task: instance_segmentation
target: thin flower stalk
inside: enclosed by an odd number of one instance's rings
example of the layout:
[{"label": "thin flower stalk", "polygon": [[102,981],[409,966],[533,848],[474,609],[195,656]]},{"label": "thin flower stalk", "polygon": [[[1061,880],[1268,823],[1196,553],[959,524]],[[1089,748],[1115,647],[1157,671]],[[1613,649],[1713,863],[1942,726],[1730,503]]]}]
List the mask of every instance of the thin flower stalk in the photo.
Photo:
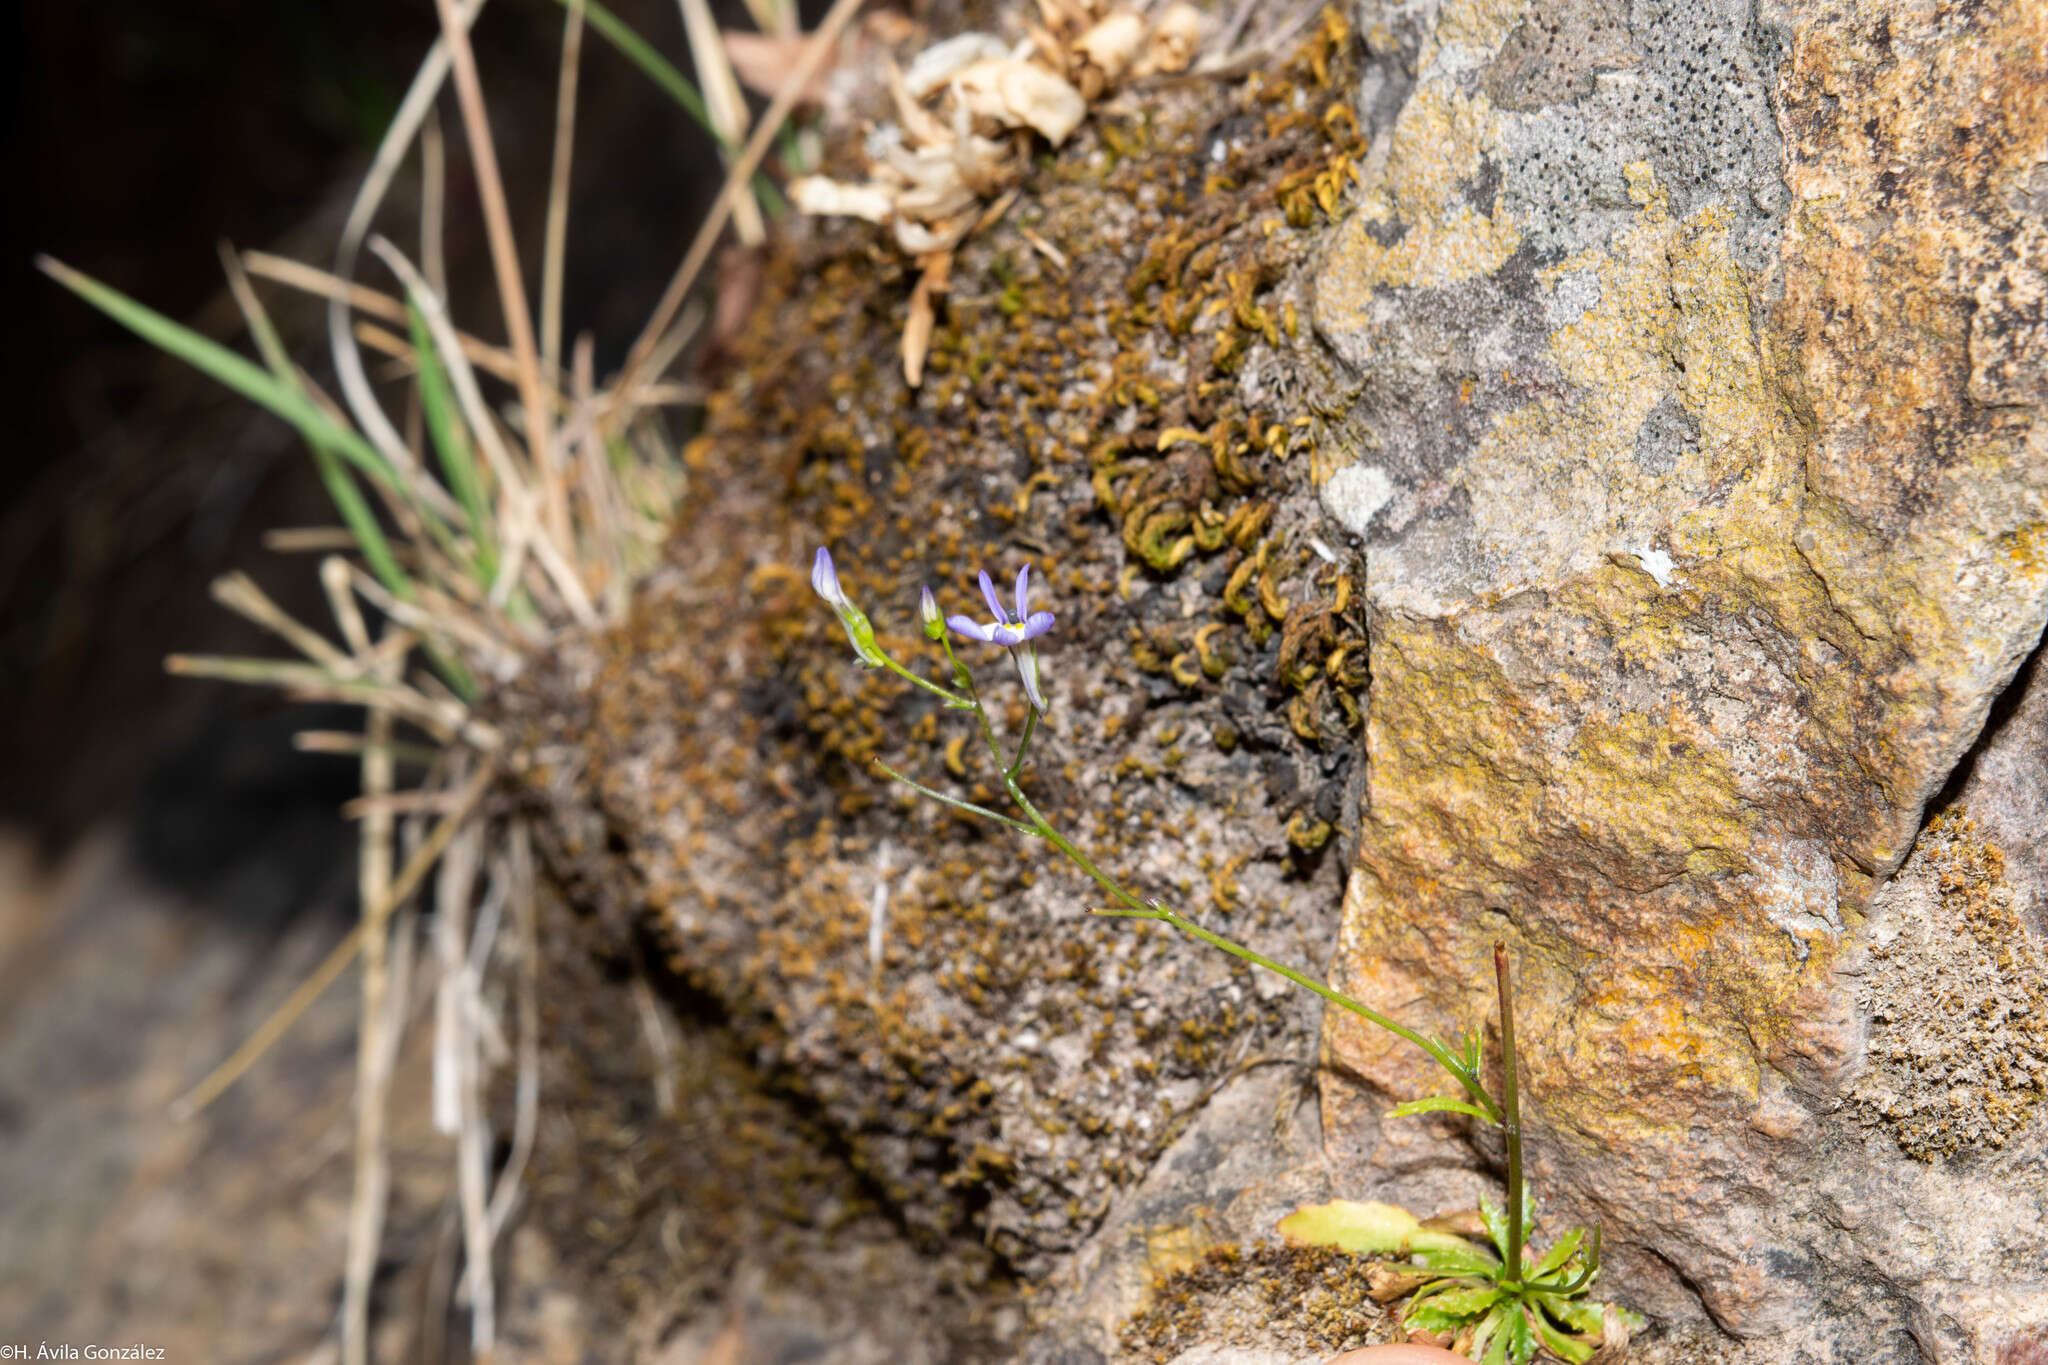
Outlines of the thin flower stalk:
[{"label": "thin flower stalk", "polygon": [[[877,771],[938,803],[1045,841],[1088,876],[1112,900],[1098,915],[1156,921],[1285,979],[1418,1047],[1456,1081],[1463,1096],[1438,1095],[1397,1105],[1392,1116],[1439,1112],[1464,1114],[1502,1131],[1506,1147],[1507,1209],[1482,1198],[1480,1211],[1490,1246],[1443,1232],[1424,1231],[1411,1215],[1379,1205],[1333,1204],[1300,1210],[1280,1226],[1287,1235],[1360,1253],[1402,1258],[1393,1268],[1415,1285],[1401,1318],[1410,1329],[1444,1334],[1458,1350],[1482,1365],[1531,1365],[1538,1348],[1571,1365],[1588,1365],[1598,1351],[1625,1351],[1628,1331],[1642,1322],[1627,1310],[1583,1298],[1600,1269],[1600,1231],[1570,1230],[1539,1255],[1527,1245],[1536,1217],[1535,1202],[1525,1180],[1511,972],[1505,945],[1495,944],[1495,962],[1503,1056],[1499,1095],[1483,1084],[1481,1039],[1475,1034],[1456,1050],[1291,967],[1193,921],[1155,899],[1141,898],[1062,834],[1032,800],[1022,784],[1030,747],[1049,709],[1040,684],[1036,644],[1054,628],[1054,613],[1029,609],[1029,565],[1019,571],[1013,608],[1004,606],[985,571],[978,578],[991,618],[942,617],[930,587],[920,589],[919,615],[925,636],[939,645],[954,685],[949,689],[920,677],[881,647],[868,617],[849,599],[825,548],[813,564],[813,587],[837,614],[859,661],[870,667],[886,667],[957,709],[970,710],[1015,816],[948,795],[877,761]],[[955,649],[955,638],[1005,649],[1016,664],[1030,704],[1013,752],[1007,753],[970,668]]]}]

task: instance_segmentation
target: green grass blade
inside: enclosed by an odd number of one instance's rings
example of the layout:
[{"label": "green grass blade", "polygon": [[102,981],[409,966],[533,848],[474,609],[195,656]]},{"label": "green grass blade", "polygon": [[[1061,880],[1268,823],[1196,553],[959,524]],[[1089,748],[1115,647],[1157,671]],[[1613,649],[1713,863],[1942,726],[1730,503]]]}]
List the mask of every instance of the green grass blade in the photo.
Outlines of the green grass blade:
[{"label": "green grass blade", "polygon": [[[333,446],[302,428],[301,433],[315,462],[320,477],[338,511],[375,575],[396,595],[410,597],[411,582],[398,563],[380,523]],[[268,313],[250,292],[244,314],[257,348],[275,381],[296,397],[307,398],[305,388]],[[229,268],[238,287],[247,283],[238,263],[230,259]]]},{"label": "green grass blade", "polygon": [[357,433],[338,424],[303,394],[237,353],[185,327],[112,288],[47,256],[38,256],[37,264],[47,275],[146,340],[182,360],[292,425],[310,441],[323,440],[333,451],[384,486],[402,495],[399,481],[378,452]]},{"label": "green grass blade", "polygon": [[458,417],[450,384],[426,323],[413,300],[408,296],[407,307],[411,335],[418,362],[417,377],[424,421],[449,487],[467,517],[469,531],[476,547],[476,566],[480,579],[487,584],[496,576],[496,556],[490,510],[467,431]]},{"label": "green grass blade", "polygon": [[[392,592],[410,596],[411,588],[369,506],[340,460],[346,457],[396,491],[398,483],[378,453],[353,432],[334,423],[299,388],[295,379],[268,372],[240,355],[107,286],[48,257],[37,258],[45,273],[150,343],[184,361],[295,426],[313,451],[321,478],[373,570]],[[270,360],[290,375],[289,362],[273,329],[264,321],[253,328],[259,346]]]},{"label": "green grass blade", "polygon": [[320,477],[345,524],[353,536],[373,574],[395,595],[409,599],[413,594],[411,581],[398,563],[375,515],[351,474],[330,447],[308,434],[306,439]]},{"label": "green grass blade", "polygon": [[[700,93],[694,85],[631,28],[597,0],[584,0],[585,20],[622,55],[642,70],[647,77],[669,94],[696,121],[716,138],[718,134]],[[566,8],[569,0],[556,0]]]},{"label": "green grass blade", "polygon": [[[304,393],[275,332],[265,322],[254,327],[258,346],[281,371],[278,375],[104,284],[47,256],[38,256],[37,264],[47,275],[153,345],[178,358],[292,425],[307,443],[325,487],[373,573],[395,596],[413,597],[412,581],[400,566],[380,523],[347,466],[352,464],[403,499],[409,492],[376,450],[356,432],[335,422]],[[453,689],[466,699],[475,695],[477,686],[460,662],[435,651],[432,657]]]},{"label": "green grass blade", "polygon": [[[737,155],[739,148],[720,135],[696,86],[629,26],[597,0],[583,0],[586,23],[668,94],[730,155]],[[766,214],[778,218],[787,208],[786,202],[766,174],[756,173],[751,184]],[[566,8],[570,0],[556,0]]]}]

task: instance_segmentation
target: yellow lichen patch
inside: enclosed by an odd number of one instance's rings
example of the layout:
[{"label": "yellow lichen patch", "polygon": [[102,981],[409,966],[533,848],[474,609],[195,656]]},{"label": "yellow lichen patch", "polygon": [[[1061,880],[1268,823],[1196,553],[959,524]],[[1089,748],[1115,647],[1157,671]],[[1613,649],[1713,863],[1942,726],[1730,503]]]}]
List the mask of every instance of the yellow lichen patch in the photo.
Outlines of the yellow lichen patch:
[{"label": "yellow lichen patch", "polygon": [[1324,326],[1347,330],[1366,326],[1375,289],[1409,286],[1444,287],[1498,271],[1521,243],[1520,230],[1499,206],[1484,214],[1463,199],[1465,187],[1479,176],[1486,151],[1498,138],[1498,120],[1487,97],[1432,83],[1419,88],[1403,109],[1393,130],[1391,152],[1378,176],[1367,179],[1359,209],[1336,230],[1317,280],[1316,313]]},{"label": "yellow lichen patch", "polygon": [[1455,44],[1467,48],[1476,57],[1488,57],[1497,52],[1515,26],[1532,7],[1531,0],[1451,0],[1444,7],[1421,60],[1426,65],[1435,58],[1436,49]]},{"label": "yellow lichen patch", "polygon": [[1211,1211],[1198,1209],[1187,1223],[1145,1229],[1145,1264],[1153,1275],[1161,1278],[1194,1268],[1218,1244],[1211,1223]]},{"label": "yellow lichen patch", "polygon": [[1708,873],[1741,869],[1751,823],[1731,763],[1714,749],[1715,737],[1673,705],[1661,716],[1632,713],[1582,724],[1566,750],[1553,784],[1560,818],[1577,834],[1646,879],[1667,877],[1678,871]]},{"label": "yellow lichen patch", "polygon": [[[1568,399],[1544,398],[1499,416],[1452,480],[1471,495],[1475,530],[1505,561],[1504,588],[1551,581],[1588,567],[1606,552],[1669,537],[1672,551],[1711,552],[1727,540],[1728,498],[1739,491],[1744,509],[1768,521],[1770,538],[1781,538],[1796,495],[1789,461],[1775,457],[1782,420],[1767,386],[1763,359],[1750,331],[1750,290],[1728,248],[1728,213],[1712,204],[1677,222],[1646,165],[1629,168],[1639,217],[1604,253],[1586,253],[1542,272],[1545,285],[1584,272],[1597,275],[1600,301],[1550,336],[1547,351],[1573,389]],[[1691,419],[1699,434],[1669,453],[1666,463],[1645,465],[1637,453],[1645,422],[1663,402],[1675,402]],[[1697,518],[1685,514],[1711,498],[1716,505]]]},{"label": "yellow lichen patch", "polygon": [[1373,702],[1367,729],[1368,762],[1386,799],[1374,799],[1367,818],[1379,836],[1360,852],[1363,860],[1385,848],[1390,860],[1401,860],[1415,841],[1499,860],[1499,867],[1517,867],[1522,859],[1512,831],[1529,829],[1538,817],[1539,773],[1529,757],[1543,717],[1519,700],[1497,663],[1442,624],[1389,616],[1379,622],[1372,639]]}]

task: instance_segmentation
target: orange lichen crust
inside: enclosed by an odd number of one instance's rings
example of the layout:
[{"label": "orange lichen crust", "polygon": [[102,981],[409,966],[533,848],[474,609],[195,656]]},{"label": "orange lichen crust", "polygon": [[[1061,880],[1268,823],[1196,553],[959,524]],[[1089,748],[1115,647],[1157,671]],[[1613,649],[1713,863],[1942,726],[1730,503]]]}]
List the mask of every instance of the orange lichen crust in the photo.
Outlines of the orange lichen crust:
[{"label": "orange lichen crust", "polygon": [[[920,390],[906,389],[894,361],[909,288],[902,263],[864,226],[821,228],[773,257],[763,299],[687,455],[691,482],[669,556],[614,637],[571,644],[504,700],[556,870],[617,934],[642,923],[679,984],[716,1007],[740,1050],[844,1143],[849,1165],[921,1246],[986,1245],[1027,1274],[1074,1245],[1232,1066],[1265,1053],[1312,1047],[1312,1003],[1226,958],[1141,927],[1089,917],[1100,891],[1007,832],[912,798],[869,769],[876,757],[983,804],[1000,798],[970,726],[884,674],[860,669],[805,577],[812,546],[831,545],[843,583],[901,658],[929,659],[916,635],[916,586],[930,582],[949,611],[965,609],[978,567],[1005,579],[1027,558],[1059,628],[1041,645],[1053,711],[1024,782],[1051,817],[1134,886],[1278,955],[1316,965],[1330,939],[1343,866],[1329,846],[1346,809],[1364,661],[1358,585],[1307,542],[1312,428],[1285,405],[1308,340],[1291,290],[1360,143],[1347,109],[1349,39],[1335,11],[1293,59],[1249,83],[1192,82],[1129,94],[1040,166],[1008,217],[963,247]],[[1024,704],[1000,653],[977,654],[999,723],[1020,723]]]}]

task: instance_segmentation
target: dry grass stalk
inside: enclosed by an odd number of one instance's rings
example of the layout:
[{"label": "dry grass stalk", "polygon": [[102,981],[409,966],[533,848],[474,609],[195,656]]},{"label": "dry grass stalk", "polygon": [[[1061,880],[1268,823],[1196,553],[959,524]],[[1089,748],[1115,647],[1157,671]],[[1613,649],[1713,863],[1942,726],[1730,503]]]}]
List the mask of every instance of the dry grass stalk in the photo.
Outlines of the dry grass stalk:
[{"label": "dry grass stalk", "polygon": [[[542,369],[551,375],[558,372],[561,349],[563,284],[565,269],[569,201],[584,15],[584,0],[570,0],[565,7],[564,29],[558,73],[555,129],[543,250],[540,347]],[[447,290],[429,274],[429,279],[444,296]]]},{"label": "dry grass stalk", "polygon": [[[393,815],[385,809],[367,812],[359,831],[359,889],[362,902],[361,939],[362,950],[354,1188],[347,1228],[341,1331],[343,1365],[367,1365],[369,1297],[388,1193],[386,1122],[389,1077],[396,1044],[387,1047],[386,1032],[395,1033],[387,1014],[389,916],[394,904],[391,896]],[[389,795],[395,774],[389,748],[392,738],[392,714],[387,707],[371,706],[366,719],[366,744],[360,765],[364,798],[374,801]],[[393,680],[397,669],[388,662],[380,672],[383,681]],[[344,591],[340,599],[353,614],[353,599]]]},{"label": "dry grass stalk", "polygon": [[430,110],[420,129],[418,140],[421,158],[421,198],[420,229],[422,269],[431,285],[444,296],[448,293],[445,249],[446,164],[445,141],[438,113]]},{"label": "dry grass stalk", "polygon": [[[351,281],[362,245],[407,151],[417,137],[450,70],[451,59],[445,35],[433,44],[394,116],[352,205],[337,246],[334,276]],[[410,455],[373,392],[350,330],[346,304],[331,298],[328,314],[329,343],[346,405],[358,428],[379,452],[402,469],[411,468]],[[466,30],[483,8],[484,0],[466,0],[459,7],[458,26]]]},{"label": "dry grass stalk", "polygon": [[644,976],[636,975],[631,980],[631,990],[653,1061],[653,1084],[658,1114],[671,1117],[676,1111],[677,1099],[675,1076],[676,1048],[653,992]]},{"label": "dry grass stalk", "polygon": [[599,425],[602,432],[616,431],[622,416],[619,395],[631,393],[655,373],[648,363],[675,321],[724,229],[736,203],[772,141],[862,5],[863,0],[836,0],[811,36],[779,94],[774,98],[731,168],[683,260],[630,351]]},{"label": "dry grass stalk", "polygon": [[440,978],[436,996],[433,1115],[437,1129],[456,1138],[457,1193],[468,1272],[465,1278],[472,1319],[471,1348],[481,1357],[495,1344],[495,1306],[486,1170],[490,1139],[482,1108],[482,1070],[477,1025],[484,1016],[479,988],[482,963],[472,961],[468,913],[483,855],[483,826],[472,823],[451,842],[437,885],[435,941]]},{"label": "dry grass stalk", "polygon": [[[244,1074],[349,965],[361,947],[368,908],[364,917],[321,963],[235,1052],[203,1080],[170,1106],[171,1117],[182,1120],[201,1111]],[[473,815],[497,773],[496,763],[486,760],[463,788],[455,805],[411,855],[378,904],[385,916],[416,889],[455,833]]]},{"label": "dry grass stalk", "polygon": [[[451,55],[458,99],[469,144],[501,306],[518,371],[518,387],[526,424],[529,453],[536,462],[545,462],[549,448],[548,414],[552,409],[543,392],[539,370],[537,344],[479,75],[456,0],[435,0]],[[552,472],[543,468],[541,492],[551,531],[561,541],[569,536],[566,496]]]},{"label": "dry grass stalk", "polygon": [[350,659],[313,630],[294,619],[264,593],[247,574],[237,571],[216,579],[211,586],[212,595],[217,602],[278,635],[311,660],[339,676],[348,676],[351,669]]},{"label": "dry grass stalk", "polygon": [[[693,398],[694,388],[660,380],[706,316],[689,294],[728,218],[755,212],[745,190],[775,134],[836,47],[862,0],[836,0],[752,132],[729,58],[705,0],[679,0],[710,107],[729,141],[747,134],[709,216],[616,380],[600,388],[588,338],[578,339],[571,376],[562,367],[562,295],[584,3],[566,0],[538,331],[531,317],[469,32],[484,0],[435,0],[442,33],[421,64],[349,210],[331,272],[258,252],[223,251],[223,265],[263,368],[53,264],[45,267],[139,331],[292,422],[312,449],[344,525],[273,531],[265,543],[288,552],[314,552],[334,625],[322,632],[291,616],[242,573],[217,581],[216,599],[281,639],[297,658],[171,657],[168,671],[270,687],[296,698],[350,702],[368,713],[363,734],[303,731],[300,749],[358,758],[363,792],[343,810],[360,821],[361,921],[246,1042],[172,1108],[189,1117],[229,1087],[360,954],[362,966],[354,1157],[340,1330],[331,1359],[367,1365],[371,1288],[391,1182],[386,1156],[388,1088],[407,1014],[420,885],[436,863],[435,1119],[455,1139],[456,1223],[465,1264],[457,1294],[472,1309],[471,1352],[485,1357],[496,1339],[493,1247],[517,1205],[540,1114],[538,888],[530,836],[518,821],[494,831],[478,814],[506,741],[472,709],[480,681],[509,679],[558,629],[595,627],[624,616],[633,577],[655,559],[680,489],[681,463],[644,410]],[[457,328],[447,309],[445,157],[433,104],[452,77],[478,193],[508,345],[495,346]],[[330,398],[287,354],[251,280],[278,283],[324,299],[339,396]],[[421,153],[420,266],[372,229],[414,142]],[[492,1183],[484,1079],[492,1066],[517,1066],[510,1160]],[[511,1045],[483,986],[494,961],[512,964],[516,1042]],[[381,381],[409,387],[400,432],[370,379],[364,352],[380,355]],[[368,287],[353,277],[366,246],[398,279],[395,293]],[[795,10],[786,0],[758,0],[764,29],[788,39]],[[421,789],[396,789],[399,761],[428,768]],[[518,398],[501,419],[485,383],[508,385]],[[417,728],[437,748],[399,742],[399,726]],[[928,294],[944,289],[946,262],[933,261]],[[666,1039],[651,994],[650,1040]]]},{"label": "dry grass stalk", "polygon": [[[748,110],[719,28],[707,0],[678,0],[695,70],[707,112],[720,139],[728,145],[738,145],[748,130]],[[755,248],[766,241],[766,231],[756,199],[747,194],[733,204],[733,227],[742,244]]]},{"label": "dry grass stalk", "polygon": [[[390,295],[358,283],[344,280],[315,266],[252,249],[242,251],[238,258],[249,275],[270,280],[313,295],[335,301],[388,322],[404,326],[407,319],[404,304]],[[456,334],[461,352],[473,365],[506,382],[513,382],[517,367],[510,354],[459,330]],[[411,344],[401,341],[387,353],[411,357]],[[379,331],[377,335],[388,338],[394,334]],[[425,272],[431,284],[432,272]],[[355,324],[358,333],[364,324]],[[443,289],[435,285],[437,295]]]},{"label": "dry grass stalk", "polygon": [[489,1211],[491,1235],[495,1238],[506,1225],[517,1202],[521,1181],[537,1135],[539,1102],[539,1023],[538,1004],[539,970],[538,887],[530,831],[523,821],[513,820],[507,830],[500,872],[514,911],[517,950],[519,955],[516,1010],[517,1038],[513,1136],[510,1152],[493,1193]]}]

